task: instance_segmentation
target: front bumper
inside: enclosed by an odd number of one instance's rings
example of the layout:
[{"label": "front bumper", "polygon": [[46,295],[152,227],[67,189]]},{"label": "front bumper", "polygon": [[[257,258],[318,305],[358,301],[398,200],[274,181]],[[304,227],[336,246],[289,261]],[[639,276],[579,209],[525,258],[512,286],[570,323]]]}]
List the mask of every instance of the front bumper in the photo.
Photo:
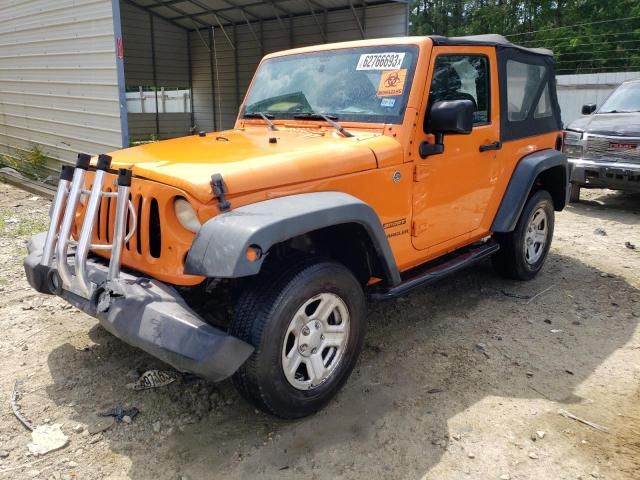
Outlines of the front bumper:
[{"label": "front bumper", "polygon": [[590,160],[579,158],[568,158],[572,167],[571,182],[585,187],[600,188],[606,188],[633,191],[640,191],[640,164],[620,162],[613,162],[594,160]]},{"label": "front bumper", "polygon": [[[24,261],[26,275],[31,287],[43,293],[56,293],[70,303],[91,316],[96,317],[104,328],[127,343],[141,349],[181,371],[193,373],[213,381],[220,381],[232,375],[248,358],[254,350],[252,346],[206,323],[188,306],[174,288],[161,282],[122,271],[116,279],[108,280],[108,266],[103,261],[93,257],[87,258],[86,267],[88,279],[97,287],[92,296],[88,299],[63,288],[52,288],[51,279],[55,277],[56,269],[41,264],[46,232],[33,236],[28,245],[28,255]],[[73,252],[69,251],[69,258],[73,258]]]}]

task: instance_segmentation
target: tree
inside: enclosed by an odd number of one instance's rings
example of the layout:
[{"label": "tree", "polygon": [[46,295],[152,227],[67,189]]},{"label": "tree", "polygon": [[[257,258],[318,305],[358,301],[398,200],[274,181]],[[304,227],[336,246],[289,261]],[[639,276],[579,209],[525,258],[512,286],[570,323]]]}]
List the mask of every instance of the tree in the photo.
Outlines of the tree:
[{"label": "tree", "polygon": [[636,0],[612,0],[605,2],[598,0],[414,0],[411,6],[410,27],[411,33],[417,35],[436,35],[455,36],[488,33],[498,33],[506,36],[510,41],[529,47],[544,47],[553,50],[556,55],[558,73],[585,73],[615,71],[640,70],[640,3]]}]

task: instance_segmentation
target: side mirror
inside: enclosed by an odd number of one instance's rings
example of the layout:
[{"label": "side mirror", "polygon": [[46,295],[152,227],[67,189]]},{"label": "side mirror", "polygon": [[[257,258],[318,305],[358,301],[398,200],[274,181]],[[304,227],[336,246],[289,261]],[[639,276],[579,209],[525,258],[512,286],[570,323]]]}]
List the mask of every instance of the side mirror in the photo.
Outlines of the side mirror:
[{"label": "side mirror", "polygon": [[586,104],[582,106],[582,115],[590,115],[596,111],[596,104]]},{"label": "side mirror", "polygon": [[444,134],[470,134],[473,127],[473,121],[474,105],[472,101],[468,100],[452,100],[450,101],[441,101],[435,102],[426,115],[423,127],[424,133],[430,133],[435,135],[435,144],[430,144],[426,142],[422,142],[420,146],[420,154],[423,159],[430,155],[439,154],[444,153]]}]

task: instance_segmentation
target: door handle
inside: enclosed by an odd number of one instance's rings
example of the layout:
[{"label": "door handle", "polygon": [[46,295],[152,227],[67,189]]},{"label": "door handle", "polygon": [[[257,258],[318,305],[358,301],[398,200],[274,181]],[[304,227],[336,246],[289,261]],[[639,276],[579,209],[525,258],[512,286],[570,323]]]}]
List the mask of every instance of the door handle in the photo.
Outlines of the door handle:
[{"label": "door handle", "polygon": [[492,143],[480,145],[479,150],[480,152],[484,152],[492,150],[500,150],[503,144],[499,141],[497,141]]}]

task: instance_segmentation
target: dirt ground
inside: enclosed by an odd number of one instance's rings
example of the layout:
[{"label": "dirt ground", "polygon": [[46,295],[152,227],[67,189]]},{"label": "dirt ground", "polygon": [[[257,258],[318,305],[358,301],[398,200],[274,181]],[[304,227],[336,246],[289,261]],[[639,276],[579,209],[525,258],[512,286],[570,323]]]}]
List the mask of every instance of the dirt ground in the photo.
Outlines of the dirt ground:
[{"label": "dirt ground", "polygon": [[[541,275],[529,284],[498,279],[487,262],[393,302],[370,305],[366,347],[353,375],[336,400],[316,416],[294,422],[282,421],[258,412],[239,397],[229,383],[215,384],[183,376],[167,387],[136,392],[125,388],[140,372],[166,366],[106,333],[94,320],[56,298],[37,294],[28,287],[21,269],[25,238],[46,226],[47,201],[0,183],[0,441],[0,479],[234,479],[238,478],[387,479],[640,479],[640,196],[597,190],[583,193],[583,201],[558,215],[552,252]],[[19,383],[21,412],[36,425],[59,423],[70,440],[65,448],[38,458],[29,454],[30,434],[12,413],[9,400],[16,379]],[[137,407],[141,413],[130,423],[117,423],[99,434],[96,412],[116,406]],[[608,429],[604,432],[558,414],[561,409]]]}]

